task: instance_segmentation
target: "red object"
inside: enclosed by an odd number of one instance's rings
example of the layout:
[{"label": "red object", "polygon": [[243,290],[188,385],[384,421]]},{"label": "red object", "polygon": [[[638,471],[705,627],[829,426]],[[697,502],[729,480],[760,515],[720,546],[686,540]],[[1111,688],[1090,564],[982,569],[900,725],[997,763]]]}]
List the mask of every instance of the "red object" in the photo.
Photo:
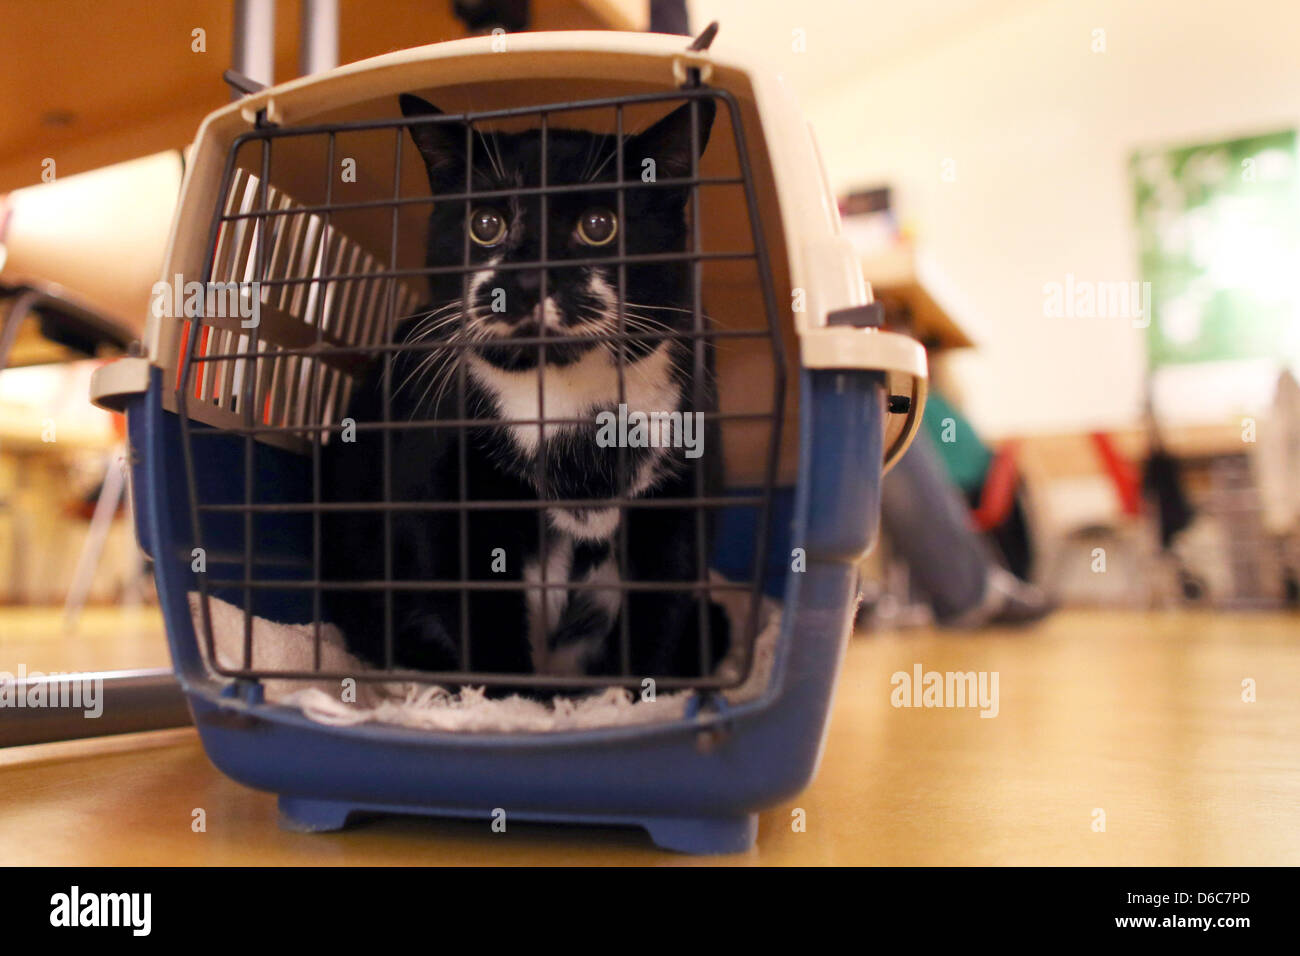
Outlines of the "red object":
[{"label": "red object", "polygon": [[[1014,506],[1019,477],[1016,461],[1018,448],[1015,441],[1007,441],[997,449],[985,477],[977,507],[972,510],[972,520],[976,529],[982,532],[991,532],[1006,520]],[[1122,513],[1130,517],[1138,516],[1141,506],[1141,483],[1138,471],[1119,451],[1112,436],[1106,433],[1094,432],[1089,437],[1118,496]]]},{"label": "red object", "polygon": [[1016,461],[1018,447],[1016,441],[1007,441],[997,449],[987,471],[981,491],[979,503],[972,513],[973,523],[980,532],[988,532],[1002,524],[1006,519],[1014,506],[1019,477]]},{"label": "red object", "polygon": [[1132,517],[1139,515],[1141,500],[1140,480],[1136,469],[1118,450],[1111,435],[1099,432],[1090,433],[1090,438],[1101,459],[1107,474],[1110,478],[1120,500],[1122,514]]}]

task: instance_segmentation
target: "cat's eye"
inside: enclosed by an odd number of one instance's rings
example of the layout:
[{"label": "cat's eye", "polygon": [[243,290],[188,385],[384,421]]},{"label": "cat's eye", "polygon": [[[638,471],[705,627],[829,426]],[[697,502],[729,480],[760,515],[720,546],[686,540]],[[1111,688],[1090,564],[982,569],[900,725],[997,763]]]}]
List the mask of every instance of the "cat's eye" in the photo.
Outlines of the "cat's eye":
[{"label": "cat's eye", "polygon": [[489,207],[478,207],[471,212],[469,228],[470,236],[476,243],[485,246],[490,246],[498,243],[505,237],[507,230],[507,224],[505,216],[495,208]]},{"label": "cat's eye", "polygon": [[618,222],[617,217],[613,212],[605,208],[594,208],[587,211],[579,218],[577,228],[578,236],[583,243],[593,246],[602,246],[612,241],[617,235]]}]

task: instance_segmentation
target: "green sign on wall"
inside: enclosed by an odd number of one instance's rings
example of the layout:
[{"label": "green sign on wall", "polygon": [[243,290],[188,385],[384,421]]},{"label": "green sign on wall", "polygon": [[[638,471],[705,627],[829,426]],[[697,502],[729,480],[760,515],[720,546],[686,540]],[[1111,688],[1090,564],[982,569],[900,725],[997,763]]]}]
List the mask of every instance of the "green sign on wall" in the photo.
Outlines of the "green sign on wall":
[{"label": "green sign on wall", "polygon": [[1295,287],[1300,270],[1300,211],[1295,130],[1175,149],[1142,150],[1132,156],[1142,277],[1151,283],[1152,321],[1148,329],[1148,363],[1153,369],[1165,365],[1228,359],[1274,358],[1288,362],[1300,359],[1300,298]]}]

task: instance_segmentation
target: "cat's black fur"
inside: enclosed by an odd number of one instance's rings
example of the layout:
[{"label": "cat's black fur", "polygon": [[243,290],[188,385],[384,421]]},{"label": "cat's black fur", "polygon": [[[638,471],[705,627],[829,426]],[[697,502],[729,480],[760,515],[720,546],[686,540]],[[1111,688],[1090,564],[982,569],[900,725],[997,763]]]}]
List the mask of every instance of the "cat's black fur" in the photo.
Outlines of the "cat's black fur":
[{"label": "cat's black fur", "polygon": [[[461,515],[456,511],[398,510],[391,513],[392,579],[399,582],[479,580],[521,585],[501,590],[468,590],[470,671],[535,674],[522,569],[540,556],[538,509],[467,511],[467,567],[461,567]],[[467,428],[463,450],[467,500],[605,499],[627,492],[619,483],[617,450],[596,443],[595,407],[589,424],[546,436],[545,468],[501,427]],[[538,336],[539,270],[498,270],[473,293],[468,316],[462,316],[466,280],[459,273],[430,276],[431,307],[399,323],[395,343],[428,343],[465,337],[476,320],[505,320],[509,331],[472,350],[491,369],[537,374],[539,348],[509,339]],[[551,184],[593,183],[590,191],[549,195],[546,261],[618,255],[618,242],[594,247],[580,243],[574,228],[579,215],[595,206],[618,210],[617,192],[604,186],[615,179],[614,136],[551,128],[548,132],[547,177]],[[458,418],[458,390],[463,375],[466,418],[500,418],[494,393],[465,368],[455,369],[453,348],[394,352],[389,375],[390,422]],[[631,592],[627,598],[633,676],[700,676],[699,600],[694,592]],[[393,592],[393,666],[428,671],[461,670],[461,590]],[[696,507],[627,509],[628,566],[622,578],[637,581],[698,581]],[[392,502],[459,502],[461,451],[456,429],[423,427],[390,430]],[[619,623],[588,590],[572,589],[549,622],[548,647],[553,652],[599,637],[576,671],[595,676],[621,673]],[[383,514],[327,512],[323,524],[324,577],[331,582],[385,578]],[[628,255],[688,249],[686,188],[658,187],[627,190],[621,229]],[[323,501],[382,501],[384,433],[362,428],[353,442],[331,440],[322,457]],[[676,331],[693,327],[690,264],[677,262],[626,266],[628,314],[646,316]],[[546,283],[564,326],[547,336],[618,331],[607,298],[594,293],[593,276],[618,290],[617,267],[573,267],[547,270]],[[473,190],[534,187],[540,183],[540,132],[480,135],[474,131]],[[689,103],[624,144],[624,177],[640,180],[645,158],[654,158],[658,179],[688,176],[692,162]],[[327,590],[327,615],[343,629],[350,649],[368,662],[384,665],[384,593],[347,591],[341,582]],[[466,129],[461,123],[412,124],[408,129],[427,166],[433,195],[463,192],[466,184]],[[541,259],[538,195],[487,200],[512,223],[507,239],[494,249],[469,243],[470,262],[486,270],[489,257],[520,263]],[[638,497],[669,499],[695,495],[695,466],[705,467],[708,494],[717,493],[721,438],[714,425],[704,434],[704,457],[693,461],[668,448],[661,476]],[[431,267],[464,264],[467,209],[463,201],[434,202],[429,222],[426,262]],[[695,402],[691,341],[668,341],[682,411],[709,411],[714,405],[710,381],[700,382],[703,408]],[[379,360],[356,390],[346,415],[359,423],[384,421],[384,362]],[[617,536],[573,543],[570,582],[615,556]],[[610,345],[587,341],[545,346],[547,369],[569,366]],[[712,670],[729,647],[729,620],[717,605],[709,604]],[[662,339],[625,344],[628,382]],[[706,146],[715,108],[705,99],[698,104],[700,150]],[[635,476],[652,449],[626,448],[624,476]],[[407,117],[437,114],[436,108],[413,96],[400,98]],[[496,287],[505,291],[506,313],[490,312],[489,296]],[[555,547],[556,527],[547,523],[548,548]],[[600,313],[604,324],[581,325]],[[505,572],[493,565],[504,551]]]}]

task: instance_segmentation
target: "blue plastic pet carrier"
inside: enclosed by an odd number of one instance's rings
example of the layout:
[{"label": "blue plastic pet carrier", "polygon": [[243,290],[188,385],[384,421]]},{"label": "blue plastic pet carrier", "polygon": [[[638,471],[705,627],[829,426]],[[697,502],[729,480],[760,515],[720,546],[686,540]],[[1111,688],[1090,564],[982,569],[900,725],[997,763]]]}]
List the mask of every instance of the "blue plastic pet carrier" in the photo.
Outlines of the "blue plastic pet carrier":
[{"label": "blue plastic pet carrier", "polygon": [[[236,781],[278,794],[285,825],[306,830],[338,829],[357,811],[641,826],[659,846],[690,852],[739,852],[755,841],[758,813],[796,795],[814,775],[854,610],[859,563],[876,536],[881,472],[904,451],[922,414],[925,354],[913,340],[882,330],[804,121],[783,85],[751,58],[661,35],[561,33],[462,40],[394,53],[256,92],[206,118],[197,134],[145,343],[147,353],[100,369],[95,400],[127,412],[138,540],[152,559],[175,667],[209,758]],[[399,99],[409,93],[439,107],[427,124],[459,124],[467,150],[491,151],[501,132],[541,129],[542,143],[566,129],[596,131],[618,144],[680,106],[693,116],[691,166],[637,176],[615,145],[617,209],[633,189],[674,188],[689,196],[690,228],[685,250],[633,255],[616,239],[602,264],[619,272],[650,261],[685,264],[694,290],[680,334],[695,350],[716,349],[716,398],[704,413],[722,434],[722,488],[679,501],[714,518],[697,579],[671,584],[727,608],[732,649],[724,666],[694,674],[532,675],[524,682],[573,701],[615,686],[609,715],[552,724],[547,704],[527,703],[540,726],[509,724],[515,701],[493,694],[511,675],[362,667],[331,639],[323,606],[338,588],[385,595],[387,609],[402,588],[439,587],[459,595],[524,584],[459,580],[410,582],[390,562],[381,580],[337,582],[322,575],[323,552],[356,544],[321,538],[333,503],[321,501],[321,461],[348,426],[349,403],[371,363],[393,361],[395,324],[419,310],[431,267],[425,259],[430,203],[478,201],[473,185],[434,195]],[[565,190],[543,160],[539,182],[514,185],[514,194],[558,203]],[[418,692],[427,686],[488,688],[461,694],[451,715]],[[615,580],[625,641],[628,592],[670,585]],[[475,505],[460,497],[414,505],[465,516]],[[365,504],[390,526],[400,505],[382,494]],[[350,717],[386,693],[389,710]],[[391,612],[382,612],[374,623],[391,646]],[[562,268],[543,247],[529,267]],[[612,502],[623,514],[646,503],[630,498]],[[419,427],[385,419],[359,428]],[[551,497],[531,508],[579,506]],[[463,615],[464,640],[483,639]],[[472,419],[438,423],[463,432]],[[542,428],[543,411],[519,424]]]}]

